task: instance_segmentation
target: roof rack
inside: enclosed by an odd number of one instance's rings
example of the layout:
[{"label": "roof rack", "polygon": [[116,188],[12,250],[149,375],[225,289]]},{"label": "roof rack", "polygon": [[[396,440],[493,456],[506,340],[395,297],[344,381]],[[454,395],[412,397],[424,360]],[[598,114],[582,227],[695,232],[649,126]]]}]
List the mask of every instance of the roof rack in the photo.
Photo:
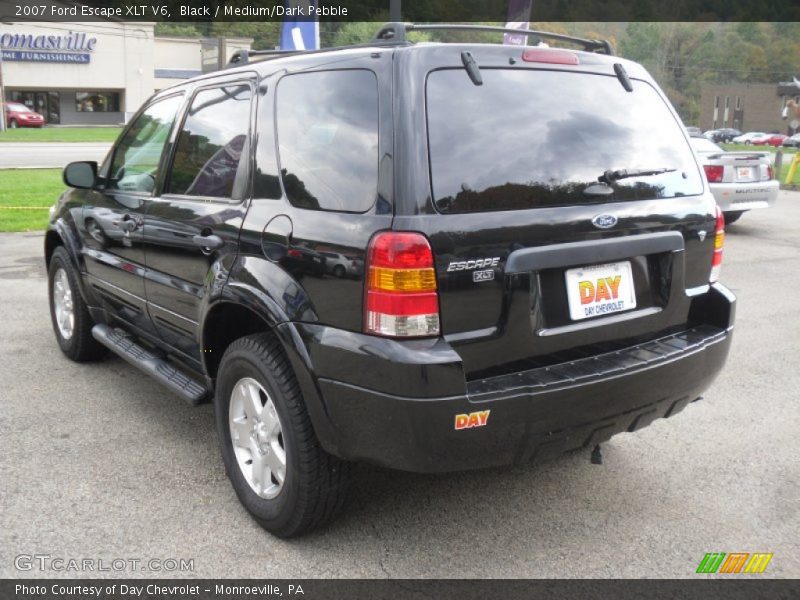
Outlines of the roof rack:
[{"label": "roof rack", "polygon": [[250,56],[276,56],[280,55],[293,54],[302,51],[294,50],[248,50],[242,49],[234,52],[227,65],[229,67],[244,65],[250,63]]},{"label": "roof rack", "polygon": [[525,29],[517,29],[495,26],[456,24],[420,24],[396,22],[390,22],[381,27],[375,37],[374,42],[391,42],[399,44],[407,42],[407,33],[413,31],[471,31],[505,33],[533,36],[538,38],[569,43],[580,46],[586,51],[614,55],[613,49],[607,40],[601,40],[587,39],[550,32]]},{"label": "roof rack", "polygon": [[373,40],[368,43],[309,50],[238,50],[231,56],[227,68],[244,65],[252,62],[251,58],[262,57],[266,59],[284,56],[327,52],[344,49],[405,45],[412,43],[407,39],[407,33],[413,31],[433,31],[437,30],[452,31],[473,31],[503,33],[511,33],[519,35],[526,35],[549,40],[565,42],[581,46],[585,51],[614,55],[613,49],[607,40],[598,40],[586,39],[549,32],[526,29],[516,29],[494,26],[454,24],[420,24],[396,22],[390,22],[382,26],[375,36]]},{"label": "roof rack", "polygon": [[227,64],[227,68],[235,67],[247,64],[251,62],[251,57],[262,57],[266,60],[272,58],[278,58],[283,56],[294,55],[316,54],[329,52],[346,49],[370,48],[403,45],[407,45],[410,43],[405,41],[383,40],[373,40],[367,43],[322,48],[313,50],[280,50],[276,49],[270,50],[236,50]]}]

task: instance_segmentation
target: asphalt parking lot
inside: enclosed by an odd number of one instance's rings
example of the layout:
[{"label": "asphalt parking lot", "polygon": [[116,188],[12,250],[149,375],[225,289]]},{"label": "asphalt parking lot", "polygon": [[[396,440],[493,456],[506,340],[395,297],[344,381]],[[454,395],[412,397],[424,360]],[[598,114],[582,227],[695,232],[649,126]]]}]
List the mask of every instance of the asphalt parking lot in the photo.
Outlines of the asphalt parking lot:
[{"label": "asphalt parking lot", "polygon": [[78,157],[84,160],[94,160],[101,163],[111,147],[111,143],[101,142],[91,142],[87,143],[75,142],[64,143],[56,142],[3,142],[0,146],[0,164],[5,168],[61,168]]},{"label": "asphalt parking lot", "polygon": [[[328,529],[295,541],[276,540],[256,526],[239,504],[225,476],[217,447],[211,406],[190,407],[117,357],[89,365],[72,364],[58,351],[48,317],[41,234],[0,234],[0,545],[0,577],[78,576],[72,572],[19,571],[14,560],[20,554],[82,559],[194,559],[194,570],[176,574],[199,577],[691,577],[706,552],[773,552],[767,576],[800,578],[800,317],[800,193],[782,192],[775,209],[747,214],[728,231],[722,279],[739,296],[736,332],[728,366],[702,401],[639,432],[617,436],[604,446],[605,465],[591,465],[588,452],[569,454],[549,464],[438,476],[422,476],[360,466],[346,513]],[[172,575],[138,570],[115,573],[130,576]]]}]

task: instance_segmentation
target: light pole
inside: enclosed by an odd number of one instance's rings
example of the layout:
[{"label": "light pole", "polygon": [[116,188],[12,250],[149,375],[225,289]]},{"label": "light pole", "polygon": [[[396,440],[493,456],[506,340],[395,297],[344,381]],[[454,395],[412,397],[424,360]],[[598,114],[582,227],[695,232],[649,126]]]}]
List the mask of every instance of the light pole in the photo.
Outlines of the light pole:
[{"label": "light pole", "polygon": [[390,22],[399,22],[402,20],[401,15],[401,0],[390,0]]},{"label": "light pole", "polygon": [[0,47],[0,109],[3,111],[0,114],[0,132],[4,132],[6,129],[6,125],[5,112],[6,114],[5,105],[4,85],[3,80],[3,54],[2,47]]}]

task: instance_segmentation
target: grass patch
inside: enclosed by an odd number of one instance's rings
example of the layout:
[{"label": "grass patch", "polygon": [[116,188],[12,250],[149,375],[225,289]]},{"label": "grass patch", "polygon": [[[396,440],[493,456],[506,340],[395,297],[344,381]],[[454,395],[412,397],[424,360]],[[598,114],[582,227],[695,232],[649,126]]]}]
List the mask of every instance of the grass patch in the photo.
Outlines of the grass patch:
[{"label": "grass patch", "polygon": [[[62,169],[21,169],[19,170],[0,170],[0,232],[10,232],[43,230],[46,226],[48,218],[48,209],[65,189],[61,177]],[[7,208],[9,207],[34,207],[35,210]]]},{"label": "grass patch", "polygon": [[93,128],[89,127],[63,128],[44,127],[39,129],[33,128],[21,128],[0,132],[0,143],[5,142],[103,142],[109,143],[115,141],[121,131],[122,127],[107,127]]},{"label": "grass patch", "polygon": [[[723,143],[720,146],[727,151],[754,151],[775,153],[780,148],[767,145],[761,146],[741,144]],[[798,149],[787,147],[781,147],[785,155],[795,153]]]}]

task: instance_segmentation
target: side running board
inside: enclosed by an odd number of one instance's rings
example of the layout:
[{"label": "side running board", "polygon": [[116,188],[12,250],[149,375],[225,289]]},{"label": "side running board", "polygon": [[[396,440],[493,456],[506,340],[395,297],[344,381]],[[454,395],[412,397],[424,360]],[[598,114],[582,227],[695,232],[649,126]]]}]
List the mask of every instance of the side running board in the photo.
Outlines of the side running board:
[{"label": "side running board", "polygon": [[202,402],[206,396],[207,390],[201,383],[191,378],[168,363],[137,344],[122,330],[102,324],[97,324],[92,329],[92,335],[99,342],[134,366],[140,369],[195,406]]}]

